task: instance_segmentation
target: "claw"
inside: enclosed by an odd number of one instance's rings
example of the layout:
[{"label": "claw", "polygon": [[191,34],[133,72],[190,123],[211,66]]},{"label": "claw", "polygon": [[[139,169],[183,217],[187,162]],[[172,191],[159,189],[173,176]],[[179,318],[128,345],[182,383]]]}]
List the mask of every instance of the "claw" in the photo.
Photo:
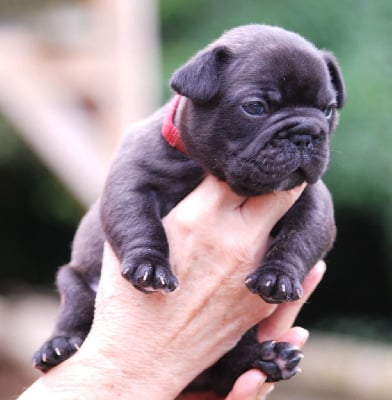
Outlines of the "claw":
[{"label": "claw", "polygon": [[146,271],[143,276],[142,280],[143,282],[147,282],[148,277],[149,273],[150,272]]}]

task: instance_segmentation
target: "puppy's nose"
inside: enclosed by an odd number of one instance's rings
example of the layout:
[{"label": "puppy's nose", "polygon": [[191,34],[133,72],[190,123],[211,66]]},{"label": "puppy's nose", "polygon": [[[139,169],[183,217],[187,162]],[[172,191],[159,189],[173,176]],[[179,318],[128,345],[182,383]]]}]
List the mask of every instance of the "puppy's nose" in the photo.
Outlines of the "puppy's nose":
[{"label": "puppy's nose", "polygon": [[312,138],[310,134],[302,133],[298,134],[294,134],[291,140],[292,140],[292,143],[299,147],[301,147],[305,148],[310,147],[312,140]]}]

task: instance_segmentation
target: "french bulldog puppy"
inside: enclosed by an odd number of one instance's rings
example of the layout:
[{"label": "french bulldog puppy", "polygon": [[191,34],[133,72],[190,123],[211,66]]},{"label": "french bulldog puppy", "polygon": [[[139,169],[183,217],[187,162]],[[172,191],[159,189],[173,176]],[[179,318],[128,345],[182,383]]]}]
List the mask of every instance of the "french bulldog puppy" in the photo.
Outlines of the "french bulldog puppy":
[{"label": "french bulldog puppy", "polygon": [[[268,303],[292,302],[302,297],[301,283],[307,272],[332,246],[335,236],[333,209],[330,194],[320,179],[328,166],[330,137],[336,126],[337,112],[345,103],[345,88],[341,72],[333,55],[317,48],[299,35],[280,28],[262,25],[249,25],[232,29],[197,54],[173,74],[170,83],[177,95],[149,118],[133,126],[125,137],[114,159],[102,196],[82,220],[74,239],[71,262],[60,269],[57,276],[57,286],[64,300],[53,335],[33,357],[35,367],[45,371],[62,362],[78,349],[89,331],[93,317],[96,286],[99,280],[104,239],[109,242],[121,262],[121,275],[142,292],[174,291],[179,283],[169,264],[169,249],[161,219],[210,173],[226,183],[238,194],[249,197],[276,191],[287,190],[307,181],[306,189],[296,203],[272,230],[274,240],[263,261],[244,281],[251,292],[259,295]],[[209,389],[221,394],[227,393],[235,380],[241,373],[253,367],[259,368],[267,374],[269,382],[288,378],[297,372],[301,353],[287,343],[266,342],[258,344],[254,329],[247,333],[234,349],[206,371],[188,389]]]}]

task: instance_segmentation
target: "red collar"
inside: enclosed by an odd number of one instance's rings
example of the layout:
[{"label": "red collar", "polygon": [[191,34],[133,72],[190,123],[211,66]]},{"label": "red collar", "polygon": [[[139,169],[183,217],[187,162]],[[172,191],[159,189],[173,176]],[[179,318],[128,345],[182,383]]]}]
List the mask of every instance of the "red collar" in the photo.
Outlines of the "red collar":
[{"label": "red collar", "polygon": [[162,126],[162,134],[165,139],[170,145],[178,150],[183,153],[187,154],[186,148],[181,138],[180,132],[174,123],[175,114],[182,96],[177,94],[174,98],[170,106],[169,112],[165,116]]}]

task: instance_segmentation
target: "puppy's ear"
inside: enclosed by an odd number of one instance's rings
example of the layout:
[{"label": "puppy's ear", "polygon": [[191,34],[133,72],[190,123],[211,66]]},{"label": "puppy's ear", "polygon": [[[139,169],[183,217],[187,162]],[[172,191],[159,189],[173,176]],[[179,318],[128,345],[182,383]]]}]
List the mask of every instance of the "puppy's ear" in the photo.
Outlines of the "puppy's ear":
[{"label": "puppy's ear", "polygon": [[220,86],[220,72],[230,56],[230,51],[224,46],[219,46],[212,49],[205,50],[197,54],[184,65],[175,71],[170,81],[170,86],[178,93],[199,103],[204,103],[209,101],[218,93]]},{"label": "puppy's ear", "polygon": [[322,51],[323,57],[326,63],[331,77],[331,81],[334,88],[336,92],[337,102],[337,107],[342,108],[346,101],[346,91],[342,73],[337,61],[334,55],[330,52],[326,51]]}]

